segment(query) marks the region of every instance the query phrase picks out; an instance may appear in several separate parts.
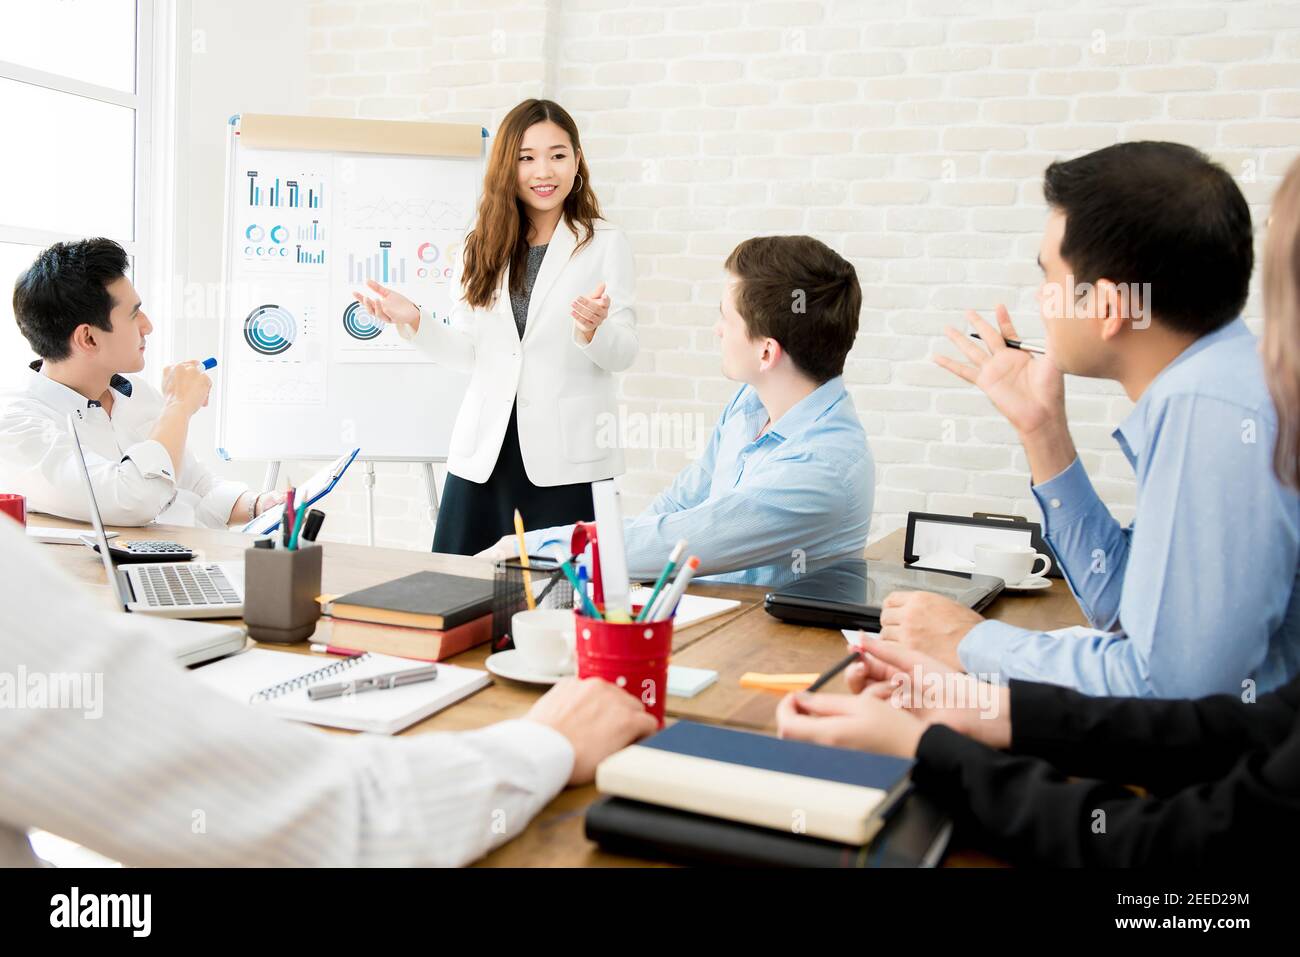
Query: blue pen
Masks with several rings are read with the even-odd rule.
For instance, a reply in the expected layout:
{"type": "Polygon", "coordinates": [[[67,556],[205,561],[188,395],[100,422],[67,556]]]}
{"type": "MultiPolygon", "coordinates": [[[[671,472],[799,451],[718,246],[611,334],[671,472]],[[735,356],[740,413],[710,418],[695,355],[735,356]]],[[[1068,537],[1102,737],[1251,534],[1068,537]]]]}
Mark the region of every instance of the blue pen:
{"type": "Polygon", "coordinates": [[[211,357],[204,359],[202,365],[205,370],[210,370],[216,367],[218,363],[216,357],[211,357]]]}
{"type": "Polygon", "coordinates": [[[587,597],[587,585],[588,573],[585,566],[579,566],[577,575],[580,589],[580,601],[586,602],[587,597]]]}
{"type": "Polygon", "coordinates": [[[561,549],[557,546],[553,552],[554,559],[561,570],[574,588],[576,598],[588,617],[594,620],[604,620],[599,611],[587,597],[578,576],[573,570],[570,564],[566,559],[561,549]]]}

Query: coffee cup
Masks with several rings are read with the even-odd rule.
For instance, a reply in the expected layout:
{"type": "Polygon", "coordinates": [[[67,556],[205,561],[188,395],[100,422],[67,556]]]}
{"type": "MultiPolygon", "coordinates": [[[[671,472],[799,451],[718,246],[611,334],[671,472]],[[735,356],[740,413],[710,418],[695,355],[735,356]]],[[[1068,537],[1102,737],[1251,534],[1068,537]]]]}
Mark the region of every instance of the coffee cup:
{"type": "Polygon", "coordinates": [[[561,675],[573,673],[574,668],[573,652],[575,639],[573,615],[570,609],[535,609],[518,612],[511,618],[511,636],[524,666],[531,671],[548,675],[561,675]]]}
{"type": "Polygon", "coordinates": [[[974,545],[975,569],[977,573],[1001,578],[1010,586],[1017,586],[1027,581],[1031,583],[1043,580],[1043,576],[1052,568],[1050,556],[1037,552],[1030,546],[985,543],[974,545]],[[1036,567],[1041,560],[1042,568],[1036,567]]]}

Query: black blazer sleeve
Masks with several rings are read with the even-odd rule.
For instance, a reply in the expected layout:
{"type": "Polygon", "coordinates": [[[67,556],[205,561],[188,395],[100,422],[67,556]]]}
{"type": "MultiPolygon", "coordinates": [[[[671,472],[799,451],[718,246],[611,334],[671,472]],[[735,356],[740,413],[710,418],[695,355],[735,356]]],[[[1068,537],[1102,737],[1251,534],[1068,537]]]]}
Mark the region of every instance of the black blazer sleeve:
{"type": "Polygon", "coordinates": [[[1041,757],[1068,774],[1140,785],[1156,793],[1168,793],[1189,784],[1222,779],[1248,750],[1272,748],[1288,736],[1300,712],[1300,678],[1249,704],[1232,695],[1219,695],[1193,700],[1161,700],[1086,696],[1058,686],[1013,680],[1010,684],[1012,753],[1041,757]]]}
{"type": "Polygon", "coordinates": [[[1257,865],[1263,847],[1271,857],[1300,849],[1300,722],[1276,748],[1249,752],[1213,781],[1186,787],[1163,798],[1142,797],[1121,786],[1094,780],[1070,780],[1041,759],[998,752],[941,725],[931,726],[921,738],[912,778],[916,786],[932,797],[993,853],[1020,863],[1052,866],[1257,865]]]}

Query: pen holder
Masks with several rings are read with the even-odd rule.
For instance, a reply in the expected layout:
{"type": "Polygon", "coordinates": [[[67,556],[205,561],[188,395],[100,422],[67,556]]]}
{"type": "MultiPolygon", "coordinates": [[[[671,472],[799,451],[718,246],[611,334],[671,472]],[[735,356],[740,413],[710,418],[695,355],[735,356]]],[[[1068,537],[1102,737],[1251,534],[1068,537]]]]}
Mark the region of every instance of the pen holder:
{"type": "MultiPolygon", "coordinates": [[[[528,607],[525,590],[525,569],[519,558],[497,561],[494,566],[492,644],[493,651],[506,650],[515,647],[510,632],[512,616],[528,607]]],[[[529,556],[530,566],[527,570],[527,577],[531,580],[537,608],[572,609],[576,603],[573,588],[553,558],[529,556]]]]}
{"type": "Polygon", "coordinates": [[[295,550],[251,548],[246,550],[244,616],[250,637],[260,642],[293,644],[313,635],[321,612],[317,598],[321,593],[321,580],[323,549],[320,545],[310,544],[295,550]]]}
{"type": "MultiPolygon", "coordinates": [[[[575,655],[578,678],[597,677],[612,683],[640,699],[646,711],[655,717],[661,728],[664,723],[669,661],[672,649],[673,619],[651,622],[615,623],[590,618],[575,609],[575,655]]],[[[632,608],[633,618],[640,610],[640,606],[632,608]]]]}

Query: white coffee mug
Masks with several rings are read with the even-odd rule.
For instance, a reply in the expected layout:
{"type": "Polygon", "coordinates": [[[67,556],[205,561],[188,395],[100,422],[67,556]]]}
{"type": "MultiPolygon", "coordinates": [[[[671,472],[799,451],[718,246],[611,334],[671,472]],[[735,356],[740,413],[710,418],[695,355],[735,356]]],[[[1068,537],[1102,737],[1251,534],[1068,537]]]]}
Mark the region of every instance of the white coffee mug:
{"type": "Polygon", "coordinates": [[[511,635],[525,667],[532,671],[549,675],[571,674],[574,670],[574,656],[575,630],[572,610],[556,609],[537,609],[518,612],[511,618],[511,635]]]}
{"type": "Polygon", "coordinates": [[[1052,566],[1050,557],[1027,546],[983,543],[974,546],[975,568],[977,573],[1002,578],[1009,586],[1016,586],[1028,580],[1041,581],[1052,566]],[[1042,568],[1035,567],[1041,559],[1042,568]]]}

